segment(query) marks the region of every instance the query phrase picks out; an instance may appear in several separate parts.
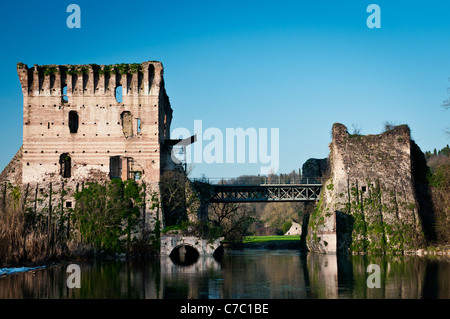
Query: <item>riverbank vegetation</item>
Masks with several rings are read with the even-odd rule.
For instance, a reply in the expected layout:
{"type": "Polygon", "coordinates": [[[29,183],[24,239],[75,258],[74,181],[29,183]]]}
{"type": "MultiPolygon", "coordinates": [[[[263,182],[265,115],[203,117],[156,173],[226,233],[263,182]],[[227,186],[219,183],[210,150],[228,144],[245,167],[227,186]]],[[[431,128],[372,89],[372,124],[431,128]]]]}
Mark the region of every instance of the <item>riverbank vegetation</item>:
{"type": "Polygon", "coordinates": [[[63,210],[58,214],[58,207],[50,214],[46,211],[35,211],[25,208],[19,186],[9,185],[9,190],[3,194],[2,203],[0,207],[0,267],[20,265],[34,265],[70,259],[85,259],[122,254],[139,257],[143,255],[156,253],[158,248],[158,233],[143,233],[139,236],[132,236],[138,230],[138,224],[142,219],[141,213],[143,209],[145,193],[145,184],[138,184],[134,181],[123,182],[117,179],[107,183],[88,183],[79,191],[75,193],[76,204],[73,209],[63,210]]]}
{"type": "Polygon", "coordinates": [[[439,151],[435,150],[432,152],[425,152],[427,163],[430,168],[427,178],[430,189],[434,214],[434,225],[435,237],[434,241],[431,245],[450,245],[450,149],[448,145],[439,151]]]}

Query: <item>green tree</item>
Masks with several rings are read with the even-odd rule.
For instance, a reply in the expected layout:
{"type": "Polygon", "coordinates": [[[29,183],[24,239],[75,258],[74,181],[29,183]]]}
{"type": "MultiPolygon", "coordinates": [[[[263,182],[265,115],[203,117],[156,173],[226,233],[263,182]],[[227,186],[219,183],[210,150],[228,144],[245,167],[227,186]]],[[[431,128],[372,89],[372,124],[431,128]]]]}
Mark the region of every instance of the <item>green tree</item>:
{"type": "Polygon", "coordinates": [[[440,189],[450,189],[450,164],[444,164],[446,165],[441,165],[437,167],[435,172],[431,174],[428,175],[428,181],[430,186],[440,189]]]}
{"type": "Polygon", "coordinates": [[[448,144],[447,143],[446,147],[443,148],[440,152],[441,155],[448,157],[450,157],[450,148],[448,144]]]}
{"type": "Polygon", "coordinates": [[[281,203],[270,203],[265,206],[263,211],[260,216],[261,220],[265,223],[266,226],[274,227],[282,230],[283,223],[291,221],[299,222],[300,218],[301,204],[293,202],[283,202],[281,203]]]}
{"type": "Polygon", "coordinates": [[[78,230],[79,240],[83,243],[92,244],[97,252],[116,253],[123,252],[130,247],[132,231],[136,228],[140,214],[140,209],[143,202],[142,197],[142,186],[131,180],[123,182],[119,179],[113,179],[111,182],[103,184],[93,183],[89,183],[80,191],[75,194],[76,204],[73,216],[73,226],[78,230]]]}
{"type": "Polygon", "coordinates": [[[291,228],[292,224],[292,222],[290,221],[283,223],[282,228],[284,234],[291,228]]]}

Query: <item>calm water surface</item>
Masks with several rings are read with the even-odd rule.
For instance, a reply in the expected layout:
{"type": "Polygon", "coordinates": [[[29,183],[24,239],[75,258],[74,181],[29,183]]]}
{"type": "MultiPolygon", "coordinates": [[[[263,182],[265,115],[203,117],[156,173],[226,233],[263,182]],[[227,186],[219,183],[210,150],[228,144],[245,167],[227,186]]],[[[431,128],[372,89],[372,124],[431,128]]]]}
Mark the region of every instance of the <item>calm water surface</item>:
{"type": "Polygon", "coordinates": [[[159,299],[180,298],[209,299],[226,298],[270,298],[274,299],[307,298],[387,298],[391,299],[404,298],[450,298],[450,258],[407,256],[385,256],[381,257],[359,256],[343,256],[302,253],[292,250],[245,250],[226,251],[220,261],[212,257],[200,257],[194,264],[187,266],[174,263],[170,257],[163,257],[158,260],[142,262],[109,261],[86,263],[78,263],[81,268],[81,289],[69,289],[66,284],[68,263],[30,272],[0,277],[0,298],[144,298],[159,299]],[[381,288],[368,288],[366,284],[368,274],[366,270],[369,264],[376,264],[380,266],[381,274],[381,288]]]}

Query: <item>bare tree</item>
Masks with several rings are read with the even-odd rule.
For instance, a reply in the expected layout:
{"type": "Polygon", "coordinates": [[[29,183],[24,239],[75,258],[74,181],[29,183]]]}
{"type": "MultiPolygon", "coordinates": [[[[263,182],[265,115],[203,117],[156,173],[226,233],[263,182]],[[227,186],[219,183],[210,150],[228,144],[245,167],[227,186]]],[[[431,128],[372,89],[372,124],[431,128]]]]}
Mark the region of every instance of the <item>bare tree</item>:
{"type": "Polygon", "coordinates": [[[395,128],[397,125],[396,123],[388,121],[385,121],[384,124],[384,128],[383,132],[386,132],[391,130],[395,128]]]}
{"type": "Polygon", "coordinates": [[[160,183],[160,189],[163,206],[165,226],[175,225],[187,219],[185,208],[186,203],[185,192],[185,187],[187,179],[186,175],[181,172],[170,170],[172,171],[166,171],[161,174],[160,183]]]}
{"type": "Polygon", "coordinates": [[[254,220],[255,214],[255,210],[244,204],[238,203],[216,203],[210,205],[209,217],[211,221],[216,227],[220,227],[222,231],[222,235],[227,240],[233,243],[242,242],[243,237],[246,233],[250,225],[254,220]]]}
{"type": "MultiPolygon", "coordinates": [[[[449,99],[443,101],[441,105],[442,108],[444,108],[444,110],[448,110],[450,107],[450,98],[447,98],[449,99]]],[[[447,88],[447,92],[450,93],[450,88],[447,88]]],[[[450,79],[449,80],[450,82],[450,79]]]]}
{"type": "MultiPolygon", "coordinates": [[[[450,98],[447,98],[449,99],[443,101],[441,105],[441,106],[445,111],[450,109],[450,98]]],[[[450,138],[450,129],[448,126],[445,131],[445,132],[450,138]]],[[[450,93],[450,88],[447,88],[448,93],[450,93]]],[[[449,80],[450,82],[450,77],[449,80]]]]}
{"type": "Polygon", "coordinates": [[[353,135],[361,135],[361,128],[357,126],[359,125],[356,124],[352,124],[353,130],[352,136],[353,135]]]}

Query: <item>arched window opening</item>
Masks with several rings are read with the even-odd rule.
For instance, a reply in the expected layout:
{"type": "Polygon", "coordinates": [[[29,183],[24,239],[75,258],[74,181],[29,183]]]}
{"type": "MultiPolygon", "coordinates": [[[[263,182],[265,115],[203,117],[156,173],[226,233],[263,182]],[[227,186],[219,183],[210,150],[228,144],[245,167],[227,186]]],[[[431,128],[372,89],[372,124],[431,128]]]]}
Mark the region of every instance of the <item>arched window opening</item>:
{"type": "Polygon", "coordinates": [[[79,124],[79,117],[76,111],[70,111],[69,114],[69,125],[70,133],[77,133],[79,124]]]}
{"type": "Polygon", "coordinates": [[[115,90],[115,96],[116,100],[118,103],[122,103],[123,99],[122,88],[122,86],[117,86],[115,90]]]}
{"type": "Polygon", "coordinates": [[[137,132],[138,134],[141,133],[141,119],[139,118],[137,118],[137,132]]]}
{"type": "Polygon", "coordinates": [[[70,178],[71,176],[71,158],[68,153],[64,153],[60,155],[59,165],[60,163],[60,174],[61,174],[63,178],[70,178]]]}

